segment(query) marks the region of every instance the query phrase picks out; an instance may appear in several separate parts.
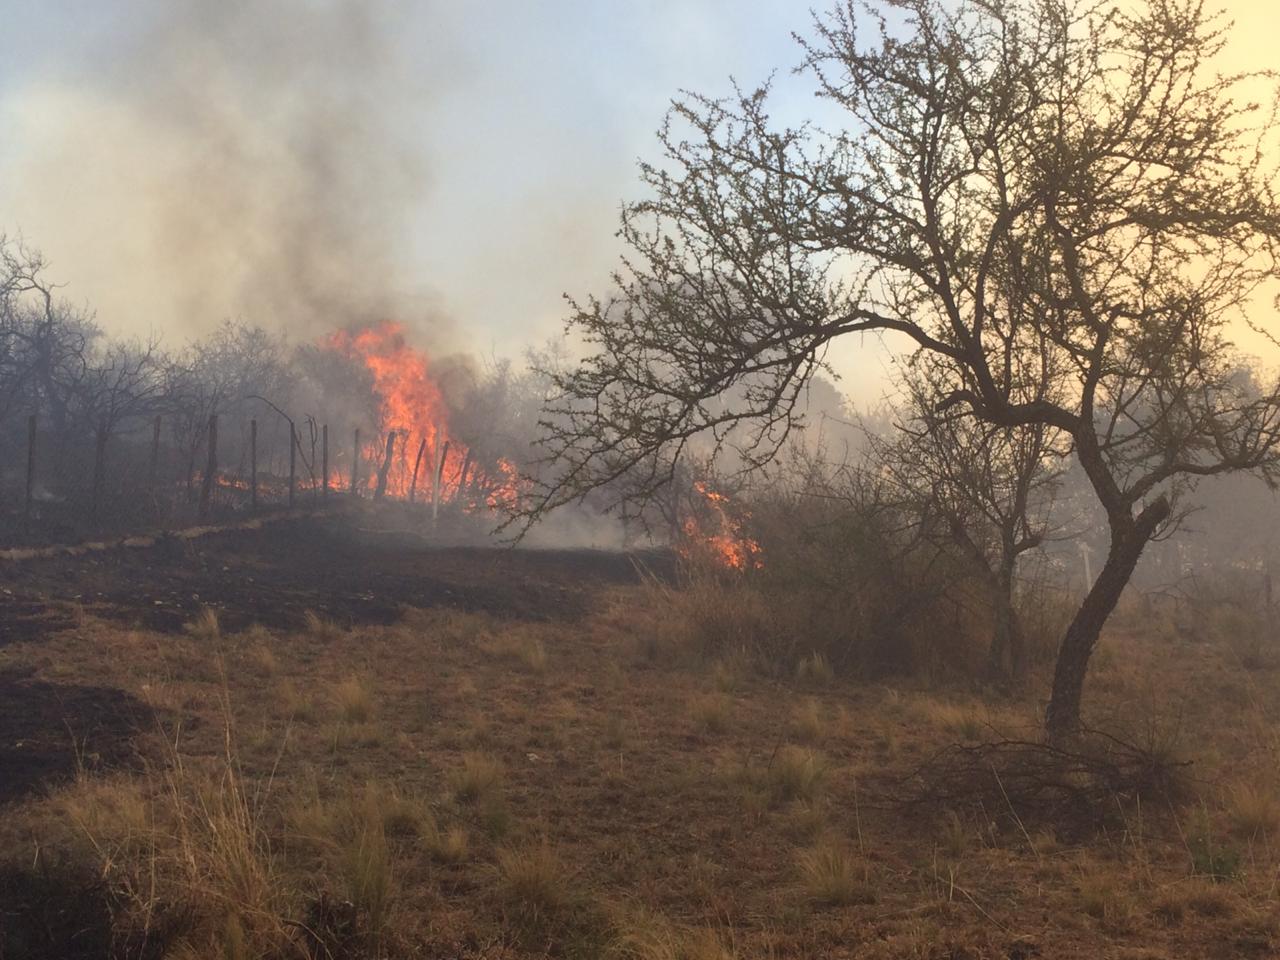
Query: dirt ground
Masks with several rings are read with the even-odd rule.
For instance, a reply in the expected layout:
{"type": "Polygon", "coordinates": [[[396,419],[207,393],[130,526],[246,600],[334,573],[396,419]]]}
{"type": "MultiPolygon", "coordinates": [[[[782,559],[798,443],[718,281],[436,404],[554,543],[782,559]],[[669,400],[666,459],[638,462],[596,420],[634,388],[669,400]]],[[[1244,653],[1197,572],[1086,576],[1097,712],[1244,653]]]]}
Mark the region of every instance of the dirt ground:
{"type": "Polygon", "coordinates": [[[272,528],[5,567],[0,606],[0,957],[249,956],[226,945],[262,926],[262,911],[241,906],[186,820],[164,830],[187,780],[201,774],[197,808],[209,819],[231,781],[252,784],[254,862],[275,889],[256,893],[296,930],[359,928],[359,950],[335,933],[327,942],[330,956],[744,958],[1260,958],[1280,955],[1276,833],[1280,815],[1270,788],[1246,801],[1236,788],[1273,782],[1280,683],[1272,666],[1245,669],[1224,650],[1120,631],[1106,641],[1089,694],[1093,715],[1136,728],[1193,763],[1177,804],[1121,795],[1086,830],[1039,816],[1016,797],[921,803],[922,773],[950,745],[1035,739],[1038,691],[1007,701],[909,684],[766,675],[731,657],[698,663],[651,642],[673,615],[671,588],[638,572],[670,573],[669,560],[593,552],[444,548],[371,517],[350,517],[327,524],[272,528]],[[138,877],[160,873],[169,886],[151,897],[145,938],[137,934],[138,877]],[[376,807],[378,855],[370,862],[362,816],[376,807]],[[180,835],[187,860],[155,851],[180,835]],[[237,920],[208,924],[207,904],[237,920]]]}

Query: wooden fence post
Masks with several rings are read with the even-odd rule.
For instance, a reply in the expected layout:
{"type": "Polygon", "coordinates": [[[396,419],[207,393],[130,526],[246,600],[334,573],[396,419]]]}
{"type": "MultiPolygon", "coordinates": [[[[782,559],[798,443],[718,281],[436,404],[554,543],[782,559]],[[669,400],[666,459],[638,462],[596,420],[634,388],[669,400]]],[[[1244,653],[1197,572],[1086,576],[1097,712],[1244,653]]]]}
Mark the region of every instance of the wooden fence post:
{"type": "Polygon", "coordinates": [[[391,466],[394,449],[394,444],[396,433],[394,429],[388,432],[385,450],[384,459],[379,472],[375,493],[375,499],[380,500],[385,495],[389,471],[391,466]]]}
{"type": "Polygon", "coordinates": [[[360,443],[359,445],[360,431],[358,427],[354,429],[353,450],[353,460],[351,478],[351,488],[350,493],[353,497],[358,496],[358,477],[360,457],[360,443]]]}
{"type": "Polygon", "coordinates": [[[256,418],[250,420],[250,476],[251,510],[256,513],[258,507],[258,483],[257,460],[257,448],[258,426],[256,418]]]}
{"type": "Polygon", "coordinates": [[[326,423],[322,428],[322,499],[327,499],[329,491],[329,469],[328,446],[328,428],[326,423]]]}
{"type": "Polygon", "coordinates": [[[295,426],[291,420],[289,425],[290,437],[289,475],[288,504],[289,509],[293,509],[295,502],[296,472],[296,458],[298,443],[295,426]]]}
{"type": "Polygon", "coordinates": [[[33,505],[34,489],[35,460],[36,456],[37,418],[34,413],[29,416],[28,423],[28,449],[26,473],[26,481],[24,515],[24,523],[30,523],[33,505]]]}
{"type": "Polygon", "coordinates": [[[205,521],[209,515],[214,480],[217,469],[217,414],[211,414],[208,423],[207,455],[205,471],[202,481],[198,511],[198,520],[205,521]]]}
{"type": "Polygon", "coordinates": [[[437,519],[439,502],[441,491],[442,474],[449,450],[449,441],[446,440],[441,448],[434,473],[432,497],[432,520],[433,526],[437,519]]]}
{"type": "Polygon", "coordinates": [[[408,499],[410,503],[414,503],[416,494],[416,485],[420,467],[427,442],[425,437],[423,437],[416,455],[412,476],[408,499]]]}

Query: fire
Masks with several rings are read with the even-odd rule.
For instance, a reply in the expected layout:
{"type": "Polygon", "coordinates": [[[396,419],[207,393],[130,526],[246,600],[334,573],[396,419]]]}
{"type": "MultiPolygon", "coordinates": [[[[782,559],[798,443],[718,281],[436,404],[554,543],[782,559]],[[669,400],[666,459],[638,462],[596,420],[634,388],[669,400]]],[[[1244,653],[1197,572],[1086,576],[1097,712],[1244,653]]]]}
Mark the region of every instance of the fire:
{"type": "Polygon", "coordinates": [[[703,512],[711,521],[706,530],[696,517],[687,518],[683,525],[685,542],[678,550],[687,559],[697,556],[707,557],[725,568],[740,571],[763,568],[762,549],[757,541],[743,534],[742,522],[749,517],[749,513],[738,509],[731,514],[729,498],[702,481],[694,482],[694,489],[701,497],[706,508],[703,512]]]}
{"type": "MultiPolygon", "coordinates": [[[[360,362],[372,373],[374,391],[378,398],[382,432],[379,437],[365,438],[361,484],[376,490],[386,455],[388,433],[394,433],[391,464],[386,468],[385,496],[430,500],[438,474],[440,502],[459,502],[465,511],[484,505],[493,510],[512,503],[519,495],[519,470],[511,461],[499,458],[492,473],[477,462],[468,446],[450,433],[449,409],[438,383],[431,375],[429,358],[407,342],[402,324],[385,322],[356,331],[339,331],[326,339],[325,346],[360,362]]],[[[345,476],[332,476],[331,489],[350,487],[349,465],[345,476]]]]}

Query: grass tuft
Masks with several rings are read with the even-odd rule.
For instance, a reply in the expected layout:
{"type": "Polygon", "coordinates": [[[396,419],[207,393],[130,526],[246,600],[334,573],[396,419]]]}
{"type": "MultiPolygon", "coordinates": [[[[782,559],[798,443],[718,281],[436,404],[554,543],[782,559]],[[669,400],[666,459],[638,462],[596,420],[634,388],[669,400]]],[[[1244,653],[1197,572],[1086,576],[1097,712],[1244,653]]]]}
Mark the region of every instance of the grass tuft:
{"type": "Polygon", "coordinates": [[[504,773],[501,765],[489,755],[470,752],[463,755],[461,766],[450,773],[448,781],[453,797],[461,803],[484,807],[498,797],[504,780],[504,773]]]}
{"type": "Polygon", "coordinates": [[[875,891],[869,881],[869,873],[865,864],[841,846],[828,843],[814,847],[799,854],[799,866],[805,891],[809,899],[815,903],[827,906],[842,906],[874,903],[876,899],[875,891]]]}
{"type": "Polygon", "coordinates": [[[373,713],[373,695],[367,680],[356,675],[351,675],[334,685],[333,695],[341,720],[350,724],[363,724],[369,721],[373,713]]]}
{"type": "Polygon", "coordinates": [[[820,795],[828,773],[828,766],[824,758],[815,750],[787,745],[778,752],[767,771],[767,782],[774,800],[784,802],[799,800],[813,801],[820,795]]]}
{"type": "Polygon", "coordinates": [[[729,730],[732,709],[732,699],[723,693],[694,695],[691,699],[689,705],[690,714],[696,726],[705,733],[720,734],[729,730]]]}
{"type": "Polygon", "coordinates": [[[500,850],[497,856],[498,894],[501,900],[525,919],[545,919],[563,914],[571,907],[575,899],[570,876],[554,851],[545,842],[521,848],[500,850]]]}
{"type": "Polygon", "coordinates": [[[194,619],[184,625],[184,631],[193,639],[199,642],[212,644],[218,642],[222,635],[217,611],[205,606],[194,619]]]}

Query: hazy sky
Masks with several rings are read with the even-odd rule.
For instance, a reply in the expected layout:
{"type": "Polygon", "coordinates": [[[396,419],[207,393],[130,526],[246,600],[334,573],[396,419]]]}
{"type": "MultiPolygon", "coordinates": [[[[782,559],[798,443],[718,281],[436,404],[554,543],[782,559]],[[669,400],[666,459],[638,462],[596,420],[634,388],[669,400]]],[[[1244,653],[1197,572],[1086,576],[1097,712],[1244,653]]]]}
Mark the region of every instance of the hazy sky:
{"type": "MultiPolygon", "coordinates": [[[[735,0],[412,2],[333,0],[0,0],[0,232],[20,233],[46,253],[69,298],[90,303],[107,329],[186,337],[233,315],[282,326],[303,339],[367,312],[397,313],[438,347],[510,354],[556,333],[565,311],[560,294],[602,291],[619,248],[613,238],[619,201],[637,194],[635,160],[656,155],[653,132],[679,88],[724,92],[731,74],[747,85],[795,65],[799,55],[789,33],[808,24],[808,4],[735,0]]],[[[1221,0],[1236,21],[1235,64],[1242,68],[1270,67],[1280,13],[1278,0],[1221,0]]],[[[849,343],[836,358],[855,394],[881,363],[849,343]]],[[[784,83],[781,112],[803,114],[811,104],[807,93],[784,83]]]]}

